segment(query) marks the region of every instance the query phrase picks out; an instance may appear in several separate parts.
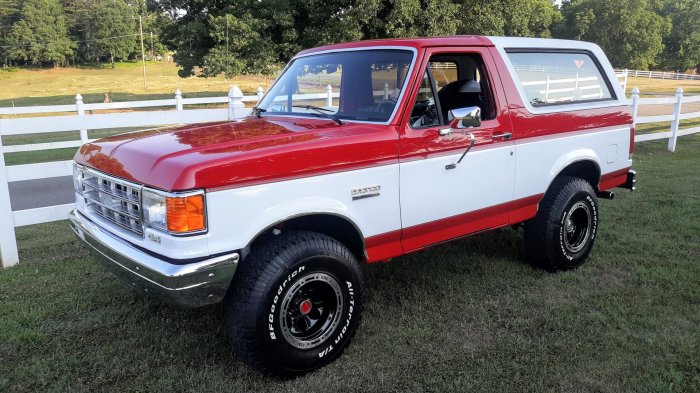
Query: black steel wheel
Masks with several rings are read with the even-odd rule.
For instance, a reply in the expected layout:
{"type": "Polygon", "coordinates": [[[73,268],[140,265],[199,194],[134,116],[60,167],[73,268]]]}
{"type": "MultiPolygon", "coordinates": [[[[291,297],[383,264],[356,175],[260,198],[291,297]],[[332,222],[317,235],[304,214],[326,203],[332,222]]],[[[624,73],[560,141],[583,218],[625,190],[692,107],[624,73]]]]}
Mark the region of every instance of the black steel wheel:
{"type": "Polygon", "coordinates": [[[585,180],[573,177],[561,176],[554,181],[540,203],[536,217],[525,223],[525,256],[532,265],[552,271],[573,269],[584,263],[592,250],[596,234],[598,222],[598,205],[593,187],[585,180]]]}
{"type": "Polygon", "coordinates": [[[281,325],[280,329],[283,336],[291,346],[302,349],[312,348],[326,340],[335,330],[340,322],[340,315],[339,311],[343,309],[343,298],[341,286],[335,278],[325,273],[315,272],[299,278],[287,292],[281,304],[279,321],[281,325]]]}
{"type": "Polygon", "coordinates": [[[358,262],[353,254],[343,244],[332,238],[318,233],[303,231],[290,231],[271,237],[250,254],[239,266],[224,303],[226,331],[233,349],[240,357],[252,366],[266,373],[281,376],[293,376],[317,369],[335,360],[343,351],[353,336],[361,318],[363,284],[358,262]]]}

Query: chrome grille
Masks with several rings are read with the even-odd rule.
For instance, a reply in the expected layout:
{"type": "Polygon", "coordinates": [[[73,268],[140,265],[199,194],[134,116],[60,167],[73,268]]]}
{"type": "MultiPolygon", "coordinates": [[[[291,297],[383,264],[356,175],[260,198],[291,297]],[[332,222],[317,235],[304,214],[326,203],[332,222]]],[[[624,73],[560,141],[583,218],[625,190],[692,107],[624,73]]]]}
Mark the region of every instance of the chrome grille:
{"type": "Polygon", "coordinates": [[[141,206],[141,185],[112,177],[93,170],[86,170],[83,175],[82,188],[86,206],[93,212],[105,219],[121,227],[137,234],[143,235],[143,230],[141,206]]]}

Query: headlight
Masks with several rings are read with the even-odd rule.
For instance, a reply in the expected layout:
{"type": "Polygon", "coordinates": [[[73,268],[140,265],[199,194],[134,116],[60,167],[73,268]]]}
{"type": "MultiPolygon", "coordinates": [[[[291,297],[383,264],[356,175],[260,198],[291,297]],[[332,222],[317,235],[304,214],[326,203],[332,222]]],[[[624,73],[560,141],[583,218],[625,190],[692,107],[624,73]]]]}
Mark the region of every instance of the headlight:
{"type": "Polygon", "coordinates": [[[202,191],[181,195],[165,193],[153,190],[144,189],[142,193],[142,200],[144,223],[151,227],[177,234],[183,234],[202,231],[206,229],[206,224],[204,200],[204,194],[202,191]]]}
{"type": "Polygon", "coordinates": [[[81,194],[82,194],[83,188],[82,190],[83,172],[83,166],[79,165],[74,162],[73,165],[73,173],[74,187],[75,191],[81,194]]]}

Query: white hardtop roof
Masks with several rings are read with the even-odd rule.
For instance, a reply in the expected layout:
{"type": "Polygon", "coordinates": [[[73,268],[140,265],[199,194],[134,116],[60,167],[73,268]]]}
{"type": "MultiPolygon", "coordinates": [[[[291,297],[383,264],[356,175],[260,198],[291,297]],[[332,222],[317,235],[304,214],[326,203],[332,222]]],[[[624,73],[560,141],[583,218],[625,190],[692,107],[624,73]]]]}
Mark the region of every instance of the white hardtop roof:
{"type": "Polygon", "coordinates": [[[532,48],[555,49],[575,49],[586,50],[594,52],[600,51],[602,52],[599,46],[593,43],[582,41],[545,38],[508,37],[497,37],[490,36],[486,37],[497,47],[504,48],[532,48]]]}

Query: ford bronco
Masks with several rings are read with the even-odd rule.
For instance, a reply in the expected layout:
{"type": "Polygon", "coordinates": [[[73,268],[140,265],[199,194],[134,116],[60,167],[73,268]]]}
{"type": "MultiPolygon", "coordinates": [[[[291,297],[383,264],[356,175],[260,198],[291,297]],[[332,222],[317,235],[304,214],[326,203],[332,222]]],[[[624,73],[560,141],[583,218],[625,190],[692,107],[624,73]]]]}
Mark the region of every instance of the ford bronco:
{"type": "Polygon", "coordinates": [[[543,39],[468,36],[434,38],[381,40],[339,44],[306,50],[295,56],[246,118],[234,121],[158,129],[105,138],[82,146],[76,154],[74,173],[76,208],[70,215],[71,228],[114,272],[142,291],[183,306],[202,306],[223,301],[225,327],[233,350],[252,366],[270,374],[293,375],[317,369],[338,357],[356,332],[363,310],[363,281],[359,263],[383,261],[478,232],[523,224],[526,260],[548,271],[575,269],[589,257],[600,225],[598,198],[613,198],[612,187],[634,189],[635,173],[632,169],[633,121],[625,95],[606,56],[597,45],[583,42],[543,39]]]}

